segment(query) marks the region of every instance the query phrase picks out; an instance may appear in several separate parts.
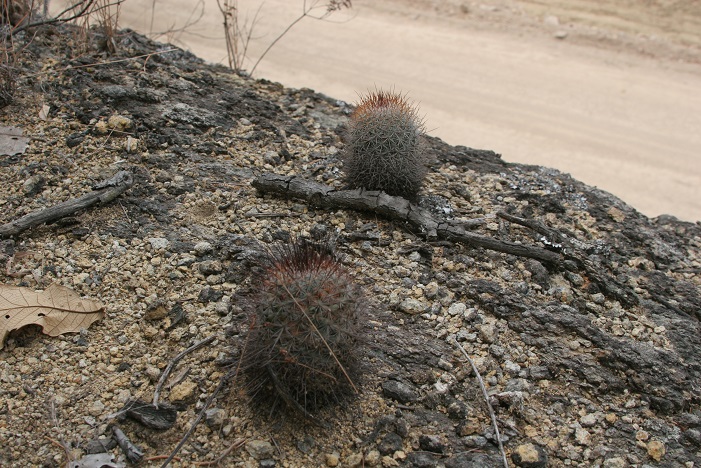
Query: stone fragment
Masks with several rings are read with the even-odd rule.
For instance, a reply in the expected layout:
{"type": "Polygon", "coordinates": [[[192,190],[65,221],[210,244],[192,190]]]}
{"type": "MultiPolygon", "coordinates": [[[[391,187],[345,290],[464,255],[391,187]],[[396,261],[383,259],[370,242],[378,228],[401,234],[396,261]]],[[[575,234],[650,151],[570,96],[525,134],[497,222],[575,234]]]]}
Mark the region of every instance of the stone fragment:
{"type": "Polygon", "coordinates": [[[146,240],[150,243],[152,249],[157,251],[159,250],[166,249],[169,247],[170,243],[167,238],[162,238],[158,237],[160,238],[150,238],[146,240]]]}
{"type": "Polygon", "coordinates": [[[339,454],[334,452],[335,453],[326,453],[324,457],[326,466],[331,467],[335,467],[339,465],[340,461],[339,454]]]}
{"type": "Polygon", "coordinates": [[[548,459],[547,453],[543,447],[531,443],[519,445],[511,454],[511,458],[515,465],[526,468],[536,468],[547,467],[548,459]]]}
{"type": "Polygon", "coordinates": [[[406,298],[399,304],[399,308],[401,311],[411,315],[416,315],[424,312],[427,308],[425,304],[418,300],[413,298],[406,298]]]}
{"type": "Polygon", "coordinates": [[[575,438],[576,442],[580,445],[587,446],[591,444],[591,434],[585,429],[578,425],[575,430],[575,438]]]}
{"type": "Polygon", "coordinates": [[[659,462],[663,457],[666,453],[666,449],[664,444],[660,441],[656,440],[652,440],[647,443],[647,452],[650,457],[654,460],[659,462]]]}
{"type": "Polygon", "coordinates": [[[378,445],[378,449],[381,455],[391,455],[398,451],[401,451],[403,448],[403,441],[401,437],[397,434],[393,432],[388,432],[382,439],[378,445]]]}
{"type": "Polygon", "coordinates": [[[344,462],[344,466],[353,467],[361,467],[363,462],[363,455],[360,453],[355,453],[345,458],[344,462]]]}
{"type": "Polygon", "coordinates": [[[222,427],[226,419],[227,413],[225,409],[219,408],[208,408],[205,413],[205,421],[208,427],[214,429],[218,429],[222,427]]]}
{"type": "Polygon", "coordinates": [[[186,380],[173,387],[170,392],[170,401],[175,403],[176,402],[184,402],[190,400],[194,395],[195,390],[197,389],[197,385],[187,378],[186,380]]]}
{"type": "Polygon", "coordinates": [[[252,440],[247,443],[245,447],[250,456],[257,460],[262,460],[267,459],[273,456],[274,450],[272,444],[267,441],[259,440],[252,440]]]}
{"type": "Polygon", "coordinates": [[[444,442],[436,435],[420,435],[419,438],[419,445],[422,450],[424,450],[435,453],[443,453],[445,446],[444,442]]]}
{"type": "Polygon", "coordinates": [[[494,326],[490,324],[483,324],[478,327],[479,336],[481,340],[485,343],[494,343],[496,335],[496,331],[494,326]]]}
{"type": "Polygon", "coordinates": [[[394,399],[401,403],[409,403],[417,400],[419,396],[414,387],[406,383],[394,380],[388,380],[382,383],[383,394],[387,397],[394,399]]]}
{"type": "Polygon", "coordinates": [[[365,456],[364,462],[366,466],[373,467],[377,466],[380,464],[381,456],[378,450],[370,450],[365,456]]]}

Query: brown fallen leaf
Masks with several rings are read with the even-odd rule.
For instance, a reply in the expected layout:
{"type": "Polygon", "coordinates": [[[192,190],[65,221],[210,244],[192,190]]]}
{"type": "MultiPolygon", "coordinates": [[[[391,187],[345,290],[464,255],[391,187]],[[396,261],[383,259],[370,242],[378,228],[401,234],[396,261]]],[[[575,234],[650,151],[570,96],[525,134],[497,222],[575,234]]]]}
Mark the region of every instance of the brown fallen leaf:
{"type": "Polygon", "coordinates": [[[26,288],[0,284],[0,349],[2,349],[5,339],[10,332],[24,326],[33,324],[41,326],[45,334],[56,336],[71,332],[79,332],[81,328],[87,328],[95,321],[104,317],[104,307],[99,301],[83,299],[74,291],[63,286],[53,284],[43,291],[39,292],[26,288]]]}

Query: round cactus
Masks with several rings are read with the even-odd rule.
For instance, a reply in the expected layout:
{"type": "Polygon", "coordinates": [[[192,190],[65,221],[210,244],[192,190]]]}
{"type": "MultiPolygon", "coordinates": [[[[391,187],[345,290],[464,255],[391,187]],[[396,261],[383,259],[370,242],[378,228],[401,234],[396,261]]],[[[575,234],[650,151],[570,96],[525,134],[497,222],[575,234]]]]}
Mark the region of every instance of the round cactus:
{"type": "Polygon", "coordinates": [[[252,314],[251,327],[243,359],[243,368],[248,376],[248,388],[254,396],[267,400],[281,400],[290,407],[306,414],[331,402],[340,400],[357,392],[354,382],[358,367],[357,340],[360,316],[365,307],[365,301],[358,287],[327,245],[298,240],[270,253],[262,272],[254,281],[250,305],[252,314]]]}
{"type": "Polygon", "coordinates": [[[424,127],[422,119],[418,116],[416,107],[400,94],[380,90],[363,97],[351,116],[344,159],[344,169],[347,184],[352,188],[365,188],[371,190],[380,190],[392,195],[402,196],[408,199],[415,199],[426,175],[425,158],[422,146],[422,138],[424,127]]]}

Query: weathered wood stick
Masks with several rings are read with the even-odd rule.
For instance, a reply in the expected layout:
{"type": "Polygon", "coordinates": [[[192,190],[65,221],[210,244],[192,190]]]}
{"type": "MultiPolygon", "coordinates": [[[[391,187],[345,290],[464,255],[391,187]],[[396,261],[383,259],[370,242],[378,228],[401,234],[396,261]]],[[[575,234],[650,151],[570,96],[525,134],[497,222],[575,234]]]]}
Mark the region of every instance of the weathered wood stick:
{"type": "Polygon", "coordinates": [[[294,176],[285,176],[267,173],[256,178],[251,184],[262,193],[271,193],[287,198],[301,199],[324,208],[348,208],[360,211],[370,211],[391,219],[407,222],[430,238],[439,238],[448,239],[475,247],[479,247],[555,264],[561,262],[563,258],[560,254],[538,247],[503,241],[468,232],[460,226],[436,218],[429,211],[414,204],[403,198],[389,195],[383,192],[360,189],[348,190],[337,190],[326,185],[294,176]]]}
{"type": "Polygon", "coordinates": [[[133,175],[127,171],[120,171],[111,178],[94,186],[92,191],[78,198],[66,201],[45,209],[30,213],[16,220],[0,226],[0,238],[14,236],[37,225],[57,220],[99,203],[105,204],[113,200],[133,185],[133,175]]]}

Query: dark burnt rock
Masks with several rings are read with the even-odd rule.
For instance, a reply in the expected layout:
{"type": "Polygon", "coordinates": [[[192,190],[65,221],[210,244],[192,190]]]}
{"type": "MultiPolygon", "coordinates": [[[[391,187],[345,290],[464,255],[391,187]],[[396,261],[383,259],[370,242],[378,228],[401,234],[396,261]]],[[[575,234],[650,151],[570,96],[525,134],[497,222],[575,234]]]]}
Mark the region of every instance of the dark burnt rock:
{"type": "Polygon", "coordinates": [[[419,445],[421,449],[427,451],[440,454],[444,452],[445,448],[445,444],[439,436],[433,435],[420,435],[419,438],[419,445]]]}
{"type": "Polygon", "coordinates": [[[385,396],[396,400],[401,403],[410,403],[418,400],[419,396],[414,387],[409,384],[395,380],[387,380],[382,385],[382,389],[385,396]]]}
{"type": "Polygon", "coordinates": [[[406,464],[413,468],[432,468],[438,466],[439,457],[429,452],[411,452],[407,454],[406,464]]]}
{"type": "Polygon", "coordinates": [[[397,434],[393,432],[388,432],[381,440],[377,447],[378,451],[383,455],[391,455],[398,451],[403,450],[403,442],[402,438],[397,434]]]}

